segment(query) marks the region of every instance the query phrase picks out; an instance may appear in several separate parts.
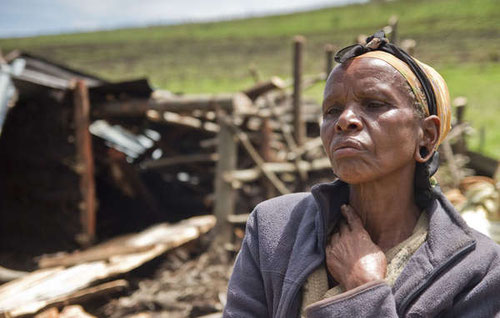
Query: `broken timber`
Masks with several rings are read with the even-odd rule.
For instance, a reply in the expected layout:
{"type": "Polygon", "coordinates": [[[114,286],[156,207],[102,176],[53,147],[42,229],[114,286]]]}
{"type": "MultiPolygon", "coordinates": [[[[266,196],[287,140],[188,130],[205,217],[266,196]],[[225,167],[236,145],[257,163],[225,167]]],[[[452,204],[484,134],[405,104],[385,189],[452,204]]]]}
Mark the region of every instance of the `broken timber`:
{"type": "MultiPolygon", "coordinates": [[[[260,178],[263,170],[273,173],[297,172],[297,163],[285,162],[265,162],[267,163],[262,163],[261,167],[258,167],[250,169],[237,170],[229,171],[223,175],[226,182],[231,183],[236,181],[243,182],[251,182],[256,180],[260,178]]],[[[313,171],[331,169],[331,165],[328,158],[319,158],[321,159],[316,159],[310,163],[306,161],[299,161],[298,165],[301,170],[306,171],[313,171]]]]}
{"type": "Polygon", "coordinates": [[[75,85],[74,92],[74,116],[77,157],[77,173],[80,174],[80,190],[82,197],[82,201],[79,207],[81,211],[82,232],[77,238],[80,243],[85,246],[89,244],[95,239],[96,227],[96,194],[94,174],[94,164],[92,146],[92,138],[89,131],[90,119],[90,105],[87,87],[84,80],[78,80],[75,85]]]}
{"type": "Polygon", "coordinates": [[[219,153],[212,153],[210,154],[202,154],[182,155],[170,157],[161,158],[159,159],[146,161],[141,163],[141,168],[146,170],[155,169],[160,169],[165,168],[171,166],[183,164],[189,164],[203,162],[216,162],[219,158],[219,153]]]}
{"type": "Polygon", "coordinates": [[[230,242],[232,234],[232,226],[225,221],[227,216],[233,214],[236,202],[236,195],[232,188],[232,186],[223,179],[223,175],[228,171],[234,170],[237,165],[237,143],[229,125],[225,115],[220,112],[218,118],[220,129],[217,137],[218,143],[218,148],[219,160],[216,167],[215,186],[215,201],[214,214],[217,219],[216,231],[217,235],[212,246],[222,245],[226,243],[230,242]]]}
{"type": "MultiPolygon", "coordinates": [[[[25,276],[0,286],[0,317],[16,317],[35,313],[53,304],[60,303],[61,299],[70,299],[76,297],[85,297],[84,288],[104,291],[124,286],[123,282],[112,282],[107,285],[91,286],[94,282],[128,272],[172,249],[195,239],[207,232],[215,225],[215,216],[208,215],[191,218],[175,224],[159,224],[151,227],[140,233],[119,237],[107,242],[95,246],[85,251],[73,253],[52,258],[52,264],[65,264],[61,266],[40,269],[25,276]],[[130,253],[121,254],[123,246],[131,247],[130,253]]],[[[48,257],[44,259],[46,265],[50,263],[48,257]]]]}
{"type": "Polygon", "coordinates": [[[278,89],[285,89],[287,85],[286,84],[281,78],[274,76],[269,80],[264,82],[257,83],[252,87],[251,88],[244,91],[245,94],[253,101],[254,101],[260,96],[273,90],[278,89]]]}
{"type": "Polygon", "coordinates": [[[189,112],[196,110],[209,111],[220,109],[230,112],[243,113],[252,113],[252,101],[243,93],[233,93],[231,94],[205,95],[183,95],[159,96],[148,99],[134,99],[126,101],[107,102],[100,105],[94,112],[94,116],[102,118],[113,117],[132,117],[145,115],[147,111],[154,110],[161,112],[167,111],[180,113],[189,112]]]}

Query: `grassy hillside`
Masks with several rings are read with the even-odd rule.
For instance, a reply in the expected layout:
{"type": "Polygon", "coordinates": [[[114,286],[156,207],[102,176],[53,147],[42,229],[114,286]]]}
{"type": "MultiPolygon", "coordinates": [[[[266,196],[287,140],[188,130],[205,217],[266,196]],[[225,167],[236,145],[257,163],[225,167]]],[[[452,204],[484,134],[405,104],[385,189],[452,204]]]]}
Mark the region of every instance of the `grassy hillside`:
{"type": "MultiPolygon", "coordinates": [[[[372,3],[293,14],[222,22],[145,28],[16,39],[0,39],[0,46],[4,52],[18,48],[53,59],[111,80],[121,80],[147,76],[155,86],[178,92],[213,92],[242,90],[252,84],[248,70],[251,65],[255,66],[264,77],[275,75],[287,77],[291,74],[291,40],[294,35],[301,34],[307,37],[306,73],[317,73],[324,69],[323,47],[328,42],[340,47],[350,44],[359,33],[369,34],[386,25],[389,17],[394,14],[400,16],[399,31],[401,38],[414,38],[417,42],[416,56],[440,70],[448,82],[452,96],[468,96],[471,105],[466,116],[477,127],[486,126],[486,153],[500,158],[500,129],[495,127],[495,119],[500,119],[500,107],[498,85],[500,77],[500,2],[496,0],[401,0],[380,4],[372,3]]],[[[322,87],[318,86],[311,89],[308,93],[320,99],[322,87]]],[[[472,146],[478,146],[477,137],[471,139],[472,146]]]]}

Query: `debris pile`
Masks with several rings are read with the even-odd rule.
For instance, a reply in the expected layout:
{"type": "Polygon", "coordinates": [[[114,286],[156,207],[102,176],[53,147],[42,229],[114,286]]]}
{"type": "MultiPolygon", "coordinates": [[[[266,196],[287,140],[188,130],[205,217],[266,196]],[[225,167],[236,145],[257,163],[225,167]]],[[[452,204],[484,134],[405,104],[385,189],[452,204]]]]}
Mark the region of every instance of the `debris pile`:
{"type": "MultiPolygon", "coordinates": [[[[178,94],[151,89],[146,79],[112,83],[27,53],[13,52],[5,57],[0,74],[7,84],[0,87],[0,241],[0,280],[9,282],[0,286],[0,317],[17,317],[35,315],[39,317],[219,317],[225,303],[225,291],[231,270],[228,254],[238,252],[248,214],[257,203],[276,195],[308,190],[314,184],[334,179],[319,136],[320,104],[301,95],[303,90],[324,80],[332,67],[333,46],[326,46],[326,72],[308,77],[302,75],[304,37],[295,37],[293,58],[294,76],[290,82],[274,76],[267,81],[256,78],[255,85],[241,92],[214,95],[178,94]]],[[[499,183],[492,178],[499,165],[499,161],[467,150],[466,137],[470,127],[462,120],[466,102],[462,99],[455,102],[457,112],[452,131],[442,145],[443,165],[438,176],[448,197],[456,204],[470,224],[494,238],[499,239],[499,183]]],[[[397,19],[391,25],[392,37],[396,38],[397,19]]]]}
{"type": "Polygon", "coordinates": [[[81,302],[93,297],[101,296],[120,291],[128,287],[128,282],[123,279],[109,281],[115,277],[133,270],[170,250],[197,239],[212,228],[215,224],[215,217],[210,216],[194,217],[173,225],[167,224],[157,224],[137,234],[132,234],[115,238],[82,251],[45,256],[39,259],[39,269],[22,277],[0,286],[0,313],[9,317],[18,317],[33,314],[46,308],[81,302]]]}

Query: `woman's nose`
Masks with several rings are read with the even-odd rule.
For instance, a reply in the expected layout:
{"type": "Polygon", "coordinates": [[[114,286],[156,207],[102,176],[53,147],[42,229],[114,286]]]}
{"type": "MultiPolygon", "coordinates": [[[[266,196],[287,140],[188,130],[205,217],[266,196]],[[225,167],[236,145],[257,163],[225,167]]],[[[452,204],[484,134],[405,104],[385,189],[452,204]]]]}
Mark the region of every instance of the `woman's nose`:
{"type": "Polygon", "coordinates": [[[348,107],[344,109],[344,110],[339,117],[336,124],[335,128],[337,132],[345,132],[361,130],[363,126],[361,121],[354,110],[352,108],[348,107]]]}

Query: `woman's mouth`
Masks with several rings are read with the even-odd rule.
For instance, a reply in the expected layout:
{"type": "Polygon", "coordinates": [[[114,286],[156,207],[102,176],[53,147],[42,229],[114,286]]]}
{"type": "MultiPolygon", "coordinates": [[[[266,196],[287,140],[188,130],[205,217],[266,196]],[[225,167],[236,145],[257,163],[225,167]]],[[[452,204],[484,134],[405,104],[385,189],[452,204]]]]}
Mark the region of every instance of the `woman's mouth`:
{"type": "Polygon", "coordinates": [[[347,157],[359,154],[362,150],[362,146],[359,142],[351,140],[347,140],[339,143],[334,146],[333,150],[333,154],[336,159],[338,159],[343,157],[347,157]]]}

